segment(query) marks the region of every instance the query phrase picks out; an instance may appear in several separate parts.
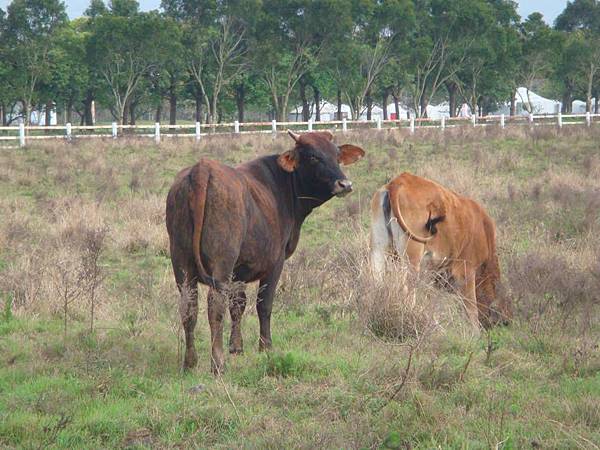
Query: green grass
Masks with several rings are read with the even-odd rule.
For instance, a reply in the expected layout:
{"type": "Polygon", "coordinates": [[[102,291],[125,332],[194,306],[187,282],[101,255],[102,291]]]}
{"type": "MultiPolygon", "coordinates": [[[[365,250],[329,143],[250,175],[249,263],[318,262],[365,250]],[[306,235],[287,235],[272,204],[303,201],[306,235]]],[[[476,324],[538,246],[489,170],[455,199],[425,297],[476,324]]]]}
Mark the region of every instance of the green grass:
{"type": "Polygon", "coordinates": [[[176,172],[204,155],[233,164],[266,152],[281,151],[290,144],[285,138],[241,138],[230,141],[172,142],[157,148],[151,141],[41,145],[22,150],[0,150],[0,234],[0,447],[15,448],[210,448],[505,448],[596,448],[600,439],[600,332],[594,267],[600,257],[600,217],[589,210],[600,183],[597,132],[527,135],[522,131],[502,133],[420,132],[413,138],[389,134],[348,135],[347,141],[363,145],[369,157],[346,170],[358,190],[344,200],[334,199],[307,219],[297,253],[287,264],[277,296],[272,326],[274,351],[258,353],[258,321],[250,300],[243,325],[245,354],[227,357],[225,374],[217,379],[210,374],[209,333],[203,296],[197,329],[198,368],[190,373],[180,372],[181,334],[163,220],[164,197],[176,172]],[[496,220],[505,292],[515,301],[516,322],[473,339],[458,325],[422,340],[384,341],[365,329],[348,255],[365,239],[371,193],[390,178],[404,170],[427,176],[481,201],[496,220]],[[94,333],[89,334],[88,306],[82,298],[70,305],[67,332],[64,336],[60,299],[52,282],[55,257],[63,249],[76,256],[77,229],[68,227],[81,222],[87,224],[102,223],[110,228],[101,262],[104,274],[94,333]],[[548,278],[537,280],[527,256],[543,262],[548,278]]]}

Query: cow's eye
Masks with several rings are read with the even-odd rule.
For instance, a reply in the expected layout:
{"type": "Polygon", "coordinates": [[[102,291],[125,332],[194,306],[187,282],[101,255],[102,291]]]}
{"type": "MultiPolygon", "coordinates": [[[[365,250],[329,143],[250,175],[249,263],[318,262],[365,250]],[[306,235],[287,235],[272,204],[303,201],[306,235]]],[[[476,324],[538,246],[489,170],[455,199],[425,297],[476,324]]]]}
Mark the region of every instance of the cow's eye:
{"type": "Polygon", "coordinates": [[[317,164],[319,162],[319,158],[318,158],[315,156],[310,156],[309,160],[311,164],[317,164]]]}

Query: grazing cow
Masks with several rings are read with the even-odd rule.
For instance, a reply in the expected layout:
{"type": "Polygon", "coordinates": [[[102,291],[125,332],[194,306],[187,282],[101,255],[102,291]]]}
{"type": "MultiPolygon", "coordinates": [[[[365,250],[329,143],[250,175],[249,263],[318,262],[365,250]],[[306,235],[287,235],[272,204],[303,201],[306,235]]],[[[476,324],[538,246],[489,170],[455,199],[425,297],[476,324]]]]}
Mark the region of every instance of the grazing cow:
{"type": "Polygon", "coordinates": [[[226,295],[232,297],[229,308],[232,322],[229,353],[241,353],[243,349],[241,330],[241,320],[246,304],[243,283],[260,281],[257,305],[260,328],[259,351],[271,348],[270,320],[273,298],[285,259],[292,255],[298,243],[302,223],[312,210],[335,196],[342,196],[352,192],[352,184],[340,169],[340,164],[348,165],[363,157],[365,152],[360,148],[349,144],[337,146],[332,142],[334,136],[328,132],[316,132],[300,135],[288,132],[295,142],[294,148],[281,154],[261,157],[233,168],[212,160],[202,159],[195,166],[180,171],[167,197],[166,216],[172,264],[177,284],[181,293],[180,312],[185,333],[186,346],[184,368],[196,366],[197,358],[194,343],[194,329],[197,317],[197,282],[208,285],[208,315],[212,344],[212,371],[219,374],[223,367],[223,319],[226,295]]]}
{"type": "Polygon", "coordinates": [[[409,265],[418,272],[422,265],[438,272],[448,274],[462,295],[470,322],[478,329],[480,322],[487,327],[499,319],[506,323],[512,316],[509,300],[503,299],[496,305],[496,284],[499,280],[500,275],[495,242],[496,236],[494,222],[478,203],[449,190],[434,182],[408,173],[403,173],[375,193],[372,199],[371,258],[374,274],[379,278],[385,269],[385,258],[390,248],[397,255],[408,259],[409,265]]]}

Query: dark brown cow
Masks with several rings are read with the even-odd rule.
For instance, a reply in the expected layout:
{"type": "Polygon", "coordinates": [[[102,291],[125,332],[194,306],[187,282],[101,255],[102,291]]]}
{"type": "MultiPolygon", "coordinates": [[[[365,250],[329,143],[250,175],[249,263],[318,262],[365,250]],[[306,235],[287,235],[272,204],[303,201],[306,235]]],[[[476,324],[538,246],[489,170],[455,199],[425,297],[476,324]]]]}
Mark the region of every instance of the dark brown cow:
{"type": "Polygon", "coordinates": [[[285,259],[293,253],[298,243],[302,223],[311,211],[334,196],[342,196],[352,191],[352,184],[341,171],[340,164],[351,164],[364,156],[364,150],[352,145],[335,146],[332,141],[333,135],[328,132],[317,132],[300,135],[289,132],[295,143],[294,148],[282,154],[262,157],[233,168],[214,161],[205,159],[179,173],[168,195],[166,213],[172,263],[177,284],[181,293],[180,311],[185,332],[186,346],[184,368],[196,366],[197,358],[194,343],[194,330],[197,318],[197,282],[208,285],[208,314],[212,343],[212,369],[216,374],[223,369],[223,317],[225,310],[225,293],[232,298],[229,306],[232,322],[229,352],[242,353],[241,319],[247,302],[242,283],[235,283],[238,292],[230,292],[231,281],[247,283],[260,280],[257,307],[260,327],[259,350],[271,348],[270,320],[273,298],[285,259]]]}

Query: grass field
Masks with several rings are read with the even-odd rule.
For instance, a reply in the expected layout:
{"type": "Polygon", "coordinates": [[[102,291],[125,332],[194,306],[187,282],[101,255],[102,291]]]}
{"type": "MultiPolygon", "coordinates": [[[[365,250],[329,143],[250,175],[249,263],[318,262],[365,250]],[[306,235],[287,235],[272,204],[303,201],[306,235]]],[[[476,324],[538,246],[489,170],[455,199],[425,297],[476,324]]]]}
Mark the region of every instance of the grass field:
{"type": "Polygon", "coordinates": [[[276,296],[272,326],[274,352],[258,353],[258,324],[254,307],[249,303],[244,321],[245,354],[227,358],[224,376],[210,376],[209,335],[203,290],[197,332],[199,367],[190,373],[180,372],[182,338],[164,220],[165,196],[176,172],[204,155],[233,164],[261,155],[285,150],[292,144],[288,136],[203,139],[202,143],[168,141],[157,147],[150,140],[37,144],[24,150],[0,149],[0,364],[0,448],[107,448],[111,447],[206,448],[599,448],[600,436],[600,130],[465,129],[420,131],[414,136],[391,132],[338,135],[336,140],[363,145],[368,157],[345,170],[357,188],[351,196],[330,201],[306,220],[297,253],[288,261],[276,296]],[[515,323],[474,337],[468,332],[458,298],[424,280],[418,289],[420,309],[406,312],[394,282],[378,286],[367,273],[368,205],[372,191],[403,170],[428,177],[481,202],[497,222],[503,293],[514,300],[515,323]]]}

